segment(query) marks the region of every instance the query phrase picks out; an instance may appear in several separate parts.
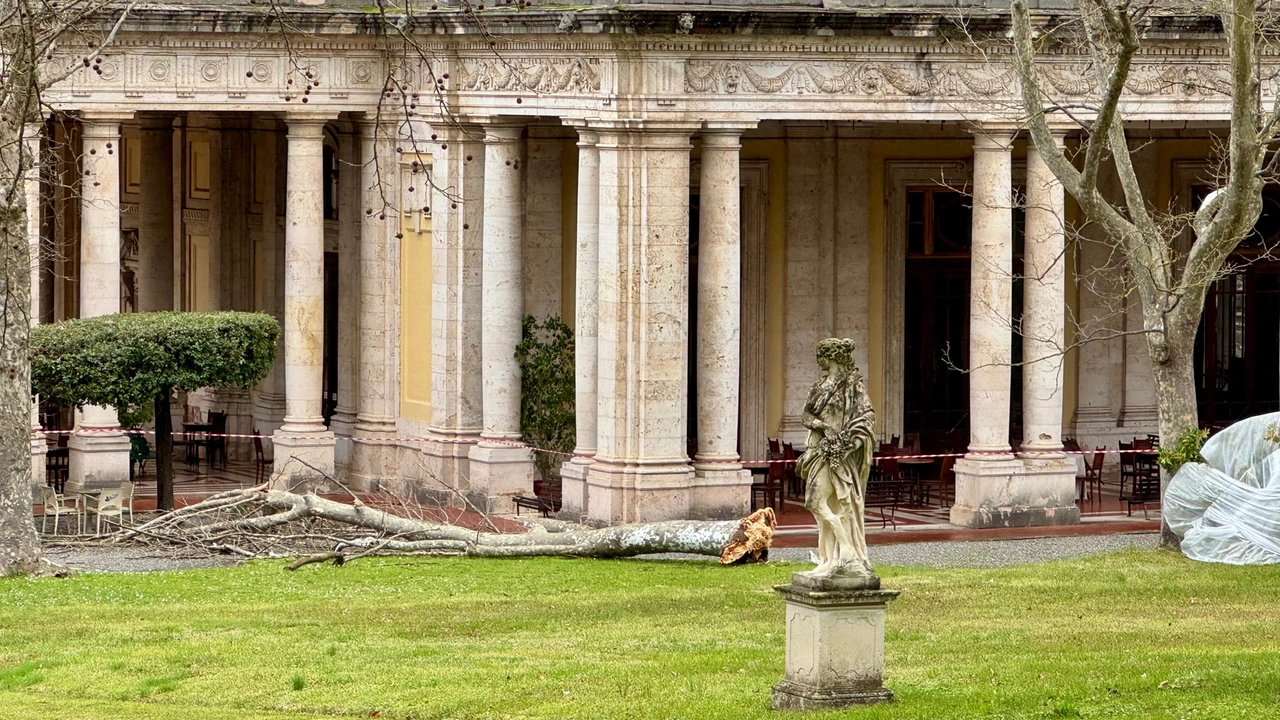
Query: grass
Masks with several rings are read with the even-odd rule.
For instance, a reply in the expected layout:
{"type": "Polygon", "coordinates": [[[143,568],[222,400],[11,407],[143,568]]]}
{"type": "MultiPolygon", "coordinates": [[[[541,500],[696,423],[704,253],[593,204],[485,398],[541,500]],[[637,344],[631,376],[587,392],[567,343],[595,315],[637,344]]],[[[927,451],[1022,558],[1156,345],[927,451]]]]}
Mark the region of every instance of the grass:
{"type": "MultiPolygon", "coordinates": [[[[289,574],[273,561],[231,569],[0,582],[0,718],[239,720],[318,716],[421,718],[779,718],[769,710],[769,689],[783,671],[783,612],[770,586],[783,582],[795,566],[720,567],[701,563],[547,560],[368,559],[340,568],[313,566],[289,574]]],[[[887,685],[898,694],[893,704],[807,718],[1280,718],[1280,568],[1205,566],[1164,551],[1131,551],[1060,563],[995,570],[881,569],[886,586],[904,591],[889,611],[886,643],[887,685]]]]}

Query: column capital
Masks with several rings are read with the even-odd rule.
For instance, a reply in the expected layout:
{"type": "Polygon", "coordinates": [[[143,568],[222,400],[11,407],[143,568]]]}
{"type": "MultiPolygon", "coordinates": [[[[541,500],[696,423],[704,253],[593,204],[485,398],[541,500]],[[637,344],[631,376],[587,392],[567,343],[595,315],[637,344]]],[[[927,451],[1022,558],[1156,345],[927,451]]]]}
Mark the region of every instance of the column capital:
{"type": "Polygon", "coordinates": [[[741,129],[719,128],[708,128],[699,132],[703,150],[737,150],[741,148],[741,129]]]}
{"type": "Polygon", "coordinates": [[[133,119],[136,114],[132,111],[81,111],[79,114],[80,121],[87,126],[92,125],[106,124],[109,125],[113,123],[117,125],[122,122],[133,119]]]}
{"type": "Polygon", "coordinates": [[[1013,142],[1019,131],[1019,126],[1013,123],[974,123],[968,131],[974,136],[974,151],[996,151],[1007,152],[1011,151],[1013,142]]]}
{"type": "Polygon", "coordinates": [[[297,112],[286,112],[284,119],[288,129],[288,135],[292,137],[319,137],[323,135],[323,128],[327,122],[337,119],[337,113],[329,112],[297,112]]]}
{"type": "Polygon", "coordinates": [[[572,128],[577,132],[579,139],[577,143],[578,147],[593,147],[599,142],[599,134],[597,126],[599,122],[599,118],[562,118],[561,123],[572,128]]]}
{"type": "Polygon", "coordinates": [[[488,144],[517,143],[524,139],[525,124],[501,121],[483,123],[484,142],[488,144]]]}

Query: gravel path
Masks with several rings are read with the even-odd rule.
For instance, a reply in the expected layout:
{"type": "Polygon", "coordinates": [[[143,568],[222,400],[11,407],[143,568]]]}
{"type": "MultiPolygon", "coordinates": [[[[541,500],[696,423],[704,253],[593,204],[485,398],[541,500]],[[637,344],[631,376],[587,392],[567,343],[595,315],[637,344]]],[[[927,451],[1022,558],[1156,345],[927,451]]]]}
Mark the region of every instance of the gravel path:
{"type": "MultiPolygon", "coordinates": [[[[1137,533],[1131,534],[1057,537],[988,541],[925,542],[870,546],[872,565],[918,566],[938,568],[988,568],[1037,563],[1081,557],[1098,553],[1131,548],[1153,548],[1158,546],[1159,533],[1137,533]]],[[[808,562],[813,548],[775,548],[770,551],[771,561],[808,562]]],[[[643,556],[647,559],[707,559],[696,555],[665,554],[643,556]]]]}
{"type": "Polygon", "coordinates": [[[230,556],[211,556],[180,550],[162,550],[121,546],[111,547],[54,547],[45,547],[45,556],[51,562],[85,572],[130,573],[235,566],[238,560],[230,556]]]}

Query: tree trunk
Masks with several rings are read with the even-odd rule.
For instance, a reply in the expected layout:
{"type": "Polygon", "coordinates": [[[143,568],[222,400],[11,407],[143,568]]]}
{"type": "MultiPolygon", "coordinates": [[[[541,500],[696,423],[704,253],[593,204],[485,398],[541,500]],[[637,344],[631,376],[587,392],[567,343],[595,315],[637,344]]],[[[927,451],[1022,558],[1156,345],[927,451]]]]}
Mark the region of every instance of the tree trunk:
{"type": "MultiPolygon", "coordinates": [[[[1163,363],[1152,357],[1152,368],[1156,387],[1159,429],[1161,444],[1168,447],[1173,447],[1187,431],[1199,428],[1194,370],[1193,335],[1190,342],[1178,342],[1172,337],[1167,344],[1168,357],[1163,363]]],[[[1179,539],[1162,519],[1161,545],[1177,548],[1179,544],[1179,539]]],[[[1163,497],[1171,472],[1162,470],[1161,496],[1163,509],[1163,497]]]]}
{"type": "MultiPolygon", "coordinates": [[[[339,555],[347,548],[377,551],[454,554],[483,557],[513,557],[546,556],[608,558],[674,552],[718,556],[723,563],[764,561],[772,541],[776,520],[771,508],[762,509],[738,521],[668,521],[589,529],[576,526],[559,532],[560,526],[538,526],[526,533],[492,533],[392,514],[360,503],[347,504],[308,494],[266,490],[265,486],[225,492],[158,517],[140,526],[122,531],[121,539],[161,540],[233,551],[248,558],[263,554],[261,539],[277,539],[290,534],[281,529],[292,523],[302,523],[311,537],[324,532],[308,521],[323,520],[370,530],[372,534],[341,540],[334,538],[339,555]]],[[[332,552],[310,557],[309,563],[336,558],[332,552]]]]}
{"type": "Polygon", "coordinates": [[[157,498],[157,509],[166,511],[174,509],[173,474],[173,453],[172,420],[170,413],[170,400],[171,388],[155,396],[155,419],[157,498]]]}
{"type": "Polygon", "coordinates": [[[5,299],[0,305],[0,576],[38,572],[41,562],[41,551],[32,511],[30,358],[29,354],[30,262],[25,203],[22,181],[27,165],[21,158],[23,141],[9,130],[14,124],[10,118],[0,139],[0,186],[3,190],[0,211],[0,291],[5,299]]]}

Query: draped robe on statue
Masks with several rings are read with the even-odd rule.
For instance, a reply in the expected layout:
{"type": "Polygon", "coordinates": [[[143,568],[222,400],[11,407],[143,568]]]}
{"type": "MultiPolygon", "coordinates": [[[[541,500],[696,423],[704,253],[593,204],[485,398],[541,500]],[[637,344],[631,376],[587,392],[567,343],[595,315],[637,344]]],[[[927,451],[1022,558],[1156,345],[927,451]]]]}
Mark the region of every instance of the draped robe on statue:
{"type": "Polygon", "coordinates": [[[806,482],[806,507],[814,510],[818,503],[824,503],[841,526],[836,532],[823,532],[823,519],[815,512],[819,527],[819,566],[858,561],[869,567],[864,528],[864,497],[875,445],[874,415],[857,369],[831,372],[812,387],[805,409],[804,424],[809,429],[805,452],[798,461],[798,472],[806,482]],[[852,542],[852,557],[840,558],[840,541],[845,538],[852,542]],[[823,477],[830,483],[831,492],[825,492],[823,477]]]}

